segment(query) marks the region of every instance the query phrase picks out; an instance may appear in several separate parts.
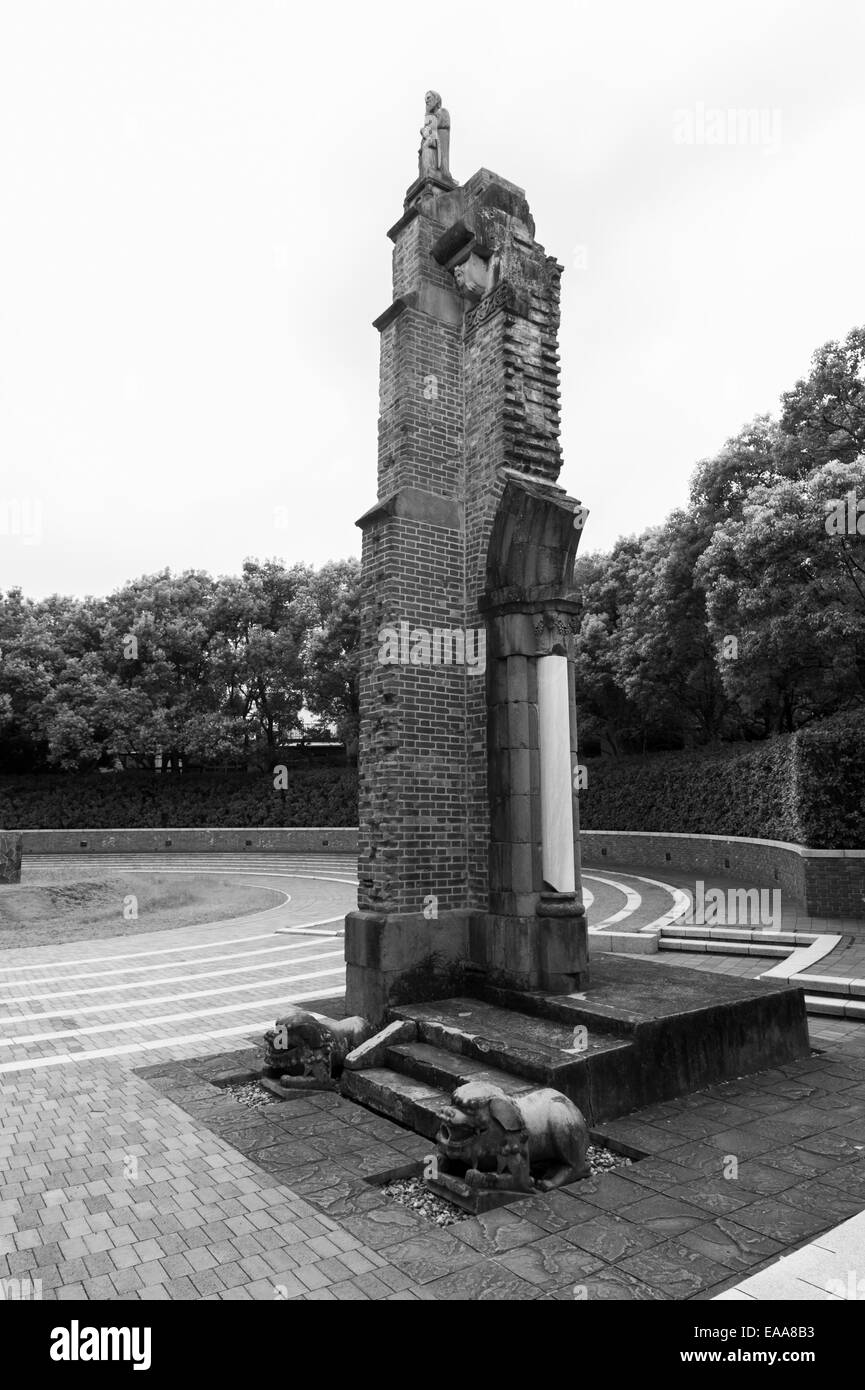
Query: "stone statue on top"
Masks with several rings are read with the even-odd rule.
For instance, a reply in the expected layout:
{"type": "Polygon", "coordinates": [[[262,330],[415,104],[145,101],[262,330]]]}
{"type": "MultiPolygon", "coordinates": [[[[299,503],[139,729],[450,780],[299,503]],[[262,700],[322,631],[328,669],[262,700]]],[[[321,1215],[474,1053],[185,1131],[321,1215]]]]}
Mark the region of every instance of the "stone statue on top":
{"type": "Polygon", "coordinates": [[[442,97],[436,92],[431,90],[426,93],[426,104],[424,124],[421,129],[421,143],[419,151],[419,178],[431,175],[450,181],[452,177],[449,167],[450,121],[449,112],[442,107],[442,97]]]}

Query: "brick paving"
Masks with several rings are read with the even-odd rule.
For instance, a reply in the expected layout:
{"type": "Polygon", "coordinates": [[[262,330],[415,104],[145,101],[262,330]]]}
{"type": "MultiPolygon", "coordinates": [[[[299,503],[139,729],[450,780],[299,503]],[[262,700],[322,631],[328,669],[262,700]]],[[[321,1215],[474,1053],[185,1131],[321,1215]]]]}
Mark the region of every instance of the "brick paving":
{"type": "MultiPolygon", "coordinates": [[[[0,951],[0,1077],[71,1063],[74,1058],[91,1060],[191,1055],[205,1049],[208,1039],[218,1039],[217,1047],[271,1022],[280,1003],[312,993],[342,992],[344,975],[341,931],[344,915],[354,901],[354,883],[339,858],[322,856],[314,866],[292,856],[273,855],[261,864],[234,857],[201,856],[172,860],[169,871],[181,873],[184,862],[200,874],[200,859],[254,876],[254,882],[277,885],[291,896],[286,904],[263,912],[207,925],[149,933],[140,930],[90,942],[16,948],[0,951]],[[309,935],[299,929],[317,923],[309,935]]],[[[24,882],[50,881],[56,874],[85,875],[155,863],[165,873],[165,860],[138,856],[115,865],[110,857],[57,856],[63,863],[25,862],[24,882]]]]}
{"type": "MultiPolygon", "coordinates": [[[[865,1208],[865,1026],[843,1020],[812,1018],[812,1037],[821,1054],[793,1066],[710,1089],[602,1127],[611,1140],[651,1155],[613,1174],[437,1231],[407,1209],[390,1205],[365,1178],[416,1163],[430,1144],[336,1096],[306,1097],[252,1112],[212,1085],[212,1074],[243,1052],[291,997],[340,1013],[342,942],[337,936],[281,935],[251,916],[204,927],[0,953],[0,1279],[41,1281],[41,1297],[64,1299],[215,1299],[706,1298],[722,1292],[865,1208]],[[730,1155],[740,1164],[736,1179],[723,1176],[730,1155]]],[[[284,926],[328,917],[334,930],[354,893],[338,862],[298,865],[284,926]],[[301,869],[331,869],[319,882],[299,876],[301,869]]],[[[703,955],[701,969],[726,964],[703,955]]]]}
{"type": "MultiPolygon", "coordinates": [[[[354,900],[351,866],[334,856],[307,863],[296,856],[270,856],[263,866],[292,901],[278,911],[170,932],[129,934],[87,943],[6,950],[0,959],[0,1278],[39,1281],[44,1298],[245,1298],[262,1296],[261,1279],[269,1279],[267,1297],[287,1297],[308,1286],[289,1271],[316,1254],[309,1242],[329,1235],[335,1225],[296,1195],[272,1183],[261,1169],[133,1074],[134,1066],[222,1048],[263,1030],[283,1003],[343,990],[341,919],[354,900]],[[296,935],[290,929],[313,920],[330,924],[331,935],[296,935]]],[[[91,876],[107,867],[146,867],[150,860],[69,856],[73,863],[25,861],[24,882],[91,876]]],[[[208,867],[222,871],[216,856],[208,856],[208,867]]],[[[168,867],[179,871],[185,861],[173,859],[168,867]]],[[[242,871],[257,871],[247,859],[242,871]]]]}

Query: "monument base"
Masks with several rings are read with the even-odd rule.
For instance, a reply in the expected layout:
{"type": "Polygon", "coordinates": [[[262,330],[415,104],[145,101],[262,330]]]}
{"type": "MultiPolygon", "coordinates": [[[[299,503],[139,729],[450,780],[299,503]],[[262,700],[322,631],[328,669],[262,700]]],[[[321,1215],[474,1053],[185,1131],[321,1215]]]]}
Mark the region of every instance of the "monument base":
{"type": "Polygon", "coordinates": [[[585,909],[575,895],[542,893],[535,916],[516,916],[501,914],[480,914],[470,930],[470,958],[480,969],[479,981],[520,990],[539,990],[555,994],[587,988],[589,980],[587,924],[585,909]]]}
{"type": "Polygon", "coordinates": [[[545,1085],[568,1095],[591,1125],[724,1081],[808,1057],[810,1050],[803,990],[786,983],[741,979],[611,955],[593,957],[591,986],[583,991],[560,994],[511,990],[474,978],[472,994],[390,1007],[388,1017],[415,1024],[415,1041],[388,1047],[378,1067],[343,1072],[342,1093],[433,1140],[454,1089],[470,1081],[483,1080],[513,1094],[545,1085]]]}

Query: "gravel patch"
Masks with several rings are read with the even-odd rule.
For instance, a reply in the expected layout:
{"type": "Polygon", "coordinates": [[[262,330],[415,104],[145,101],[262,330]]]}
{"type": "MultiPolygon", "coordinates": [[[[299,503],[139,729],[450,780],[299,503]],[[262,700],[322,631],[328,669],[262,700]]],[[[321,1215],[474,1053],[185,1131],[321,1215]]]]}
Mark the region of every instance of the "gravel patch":
{"type": "Polygon", "coordinates": [[[590,1144],[587,1151],[587,1157],[590,1167],[592,1176],[599,1176],[616,1168],[630,1166],[633,1161],[604,1147],[590,1144]]]}
{"type": "Polygon", "coordinates": [[[390,1200],[414,1211],[432,1224],[443,1227],[468,1218],[470,1214],[443,1198],[431,1192],[420,1177],[412,1177],[392,1180],[380,1187],[381,1193],[390,1200]]]}
{"type": "Polygon", "coordinates": [[[273,1104],[280,1104],[279,1099],[270,1093],[257,1081],[227,1086],[223,1090],[236,1101],[253,1109],[262,1109],[273,1104]]]}

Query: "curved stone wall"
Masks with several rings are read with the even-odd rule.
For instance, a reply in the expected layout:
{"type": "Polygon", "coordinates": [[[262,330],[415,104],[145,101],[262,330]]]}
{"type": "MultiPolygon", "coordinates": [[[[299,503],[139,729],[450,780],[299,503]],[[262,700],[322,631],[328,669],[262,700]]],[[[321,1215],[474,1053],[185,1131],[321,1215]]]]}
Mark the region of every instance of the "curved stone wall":
{"type": "Polygon", "coordinates": [[[674,872],[728,876],[745,885],[777,887],[805,909],[811,917],[865,919],[865,850],[835,850],[813,849],[785,842],[710,835],[695,835],[597,830],[581,832],[582,859],[585,866],[598,867],[603,865],[642,866],[658,871],[667,866],[674,872]]]}
{"type": "MultiPolygon", "coordinates": [[[[583,864],[597,868],[605,864],[689,873],[728,876],[745,885],[778,887],[814,917],[865,919],[865,850],[818,850],[783,842],[720,836],[614,831],[580,831],[583,864]]],[[[313,853],[325,851],[356,855],[359,835],[356,827],[290,828],[207,828],[42,830],[0,831],[0,882],[17,882],[20,875],[20,843],[25,853],[139,853],[252,852],[313,853]]]]}

